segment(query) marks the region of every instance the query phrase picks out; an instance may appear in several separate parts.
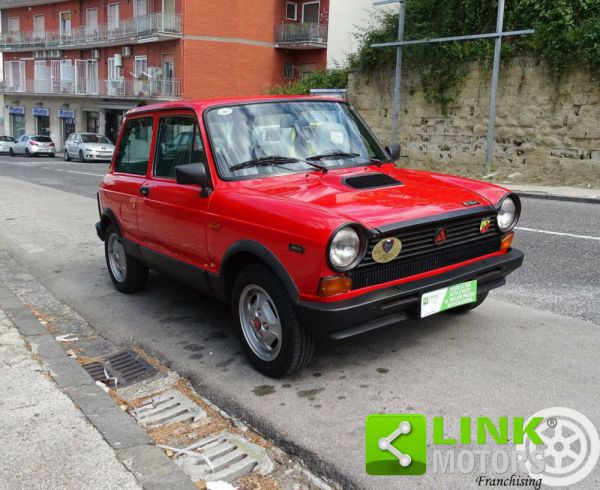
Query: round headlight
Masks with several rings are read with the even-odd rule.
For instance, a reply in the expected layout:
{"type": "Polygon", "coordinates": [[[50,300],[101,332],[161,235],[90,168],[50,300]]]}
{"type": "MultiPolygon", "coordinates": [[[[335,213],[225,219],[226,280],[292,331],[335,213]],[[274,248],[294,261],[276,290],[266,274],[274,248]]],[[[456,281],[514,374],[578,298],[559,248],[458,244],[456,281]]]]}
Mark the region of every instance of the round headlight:
{"type": "Polygon", "coordinates": [[[329,259],[332,266],[336,269],[341,270],[350,267],[356,260],[360,254],[361,248],[360,238],[358,234],[353,228],[348,226],[341,229],[334,235],[331,241],[329,249],[329,259]]]}
{"type": "Polygon", "coordinates": [[[517,206],[514,200],[510,197],[506,197],[503,201],[499,209],[497,217],[497,221],[500,231],[505,232],[509,231],[515,226],[518,220],[517,210],[517,206]]]}

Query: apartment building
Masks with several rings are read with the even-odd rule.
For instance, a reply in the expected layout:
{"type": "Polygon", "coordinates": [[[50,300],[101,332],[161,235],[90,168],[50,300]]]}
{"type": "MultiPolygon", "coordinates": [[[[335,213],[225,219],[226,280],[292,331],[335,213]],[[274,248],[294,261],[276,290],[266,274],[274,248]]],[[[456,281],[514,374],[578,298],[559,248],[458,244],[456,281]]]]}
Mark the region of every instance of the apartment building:
{"type": "Polygon", "coordinates": [[[184,98],[262,94],[271,86],[296,80],[308,73],[326,67],[329,0],[222,0],[218,2],[199,0],[0,0],[1,17],[0,50],[3,54],[3,79],[0,92],[4,97],[5,133],[16,137],[24,133],[49,134],[60,149],[70,133],[78,131],[100,132],[115,140],[125,111],[140,104],[184,98]]]}

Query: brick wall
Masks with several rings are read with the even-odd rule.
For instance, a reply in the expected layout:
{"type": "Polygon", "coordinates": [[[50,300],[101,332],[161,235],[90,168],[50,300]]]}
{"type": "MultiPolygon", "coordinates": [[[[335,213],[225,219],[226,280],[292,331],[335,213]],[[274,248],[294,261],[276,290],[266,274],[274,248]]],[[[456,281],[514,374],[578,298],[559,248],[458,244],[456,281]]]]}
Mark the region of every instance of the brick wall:
{"type": "MultiPolygon", "coordinates": [[[[528,58],[521,58],[502,65],[497,106],[496,139],[492,180],[503,182],[522,182],[600,187],[600,81],[586,72],[574,71],[568,74],[557,84],[549,76],[546,66],[528,58]]],[[[439,106],[427,103],[420,89],[417,76],[409,70],[404,72],[399,138],[405,153],[405,161],[409,166],[482,177],[490,91],[490,73],[474,64],[455,102],[444,115],[439,106]]],[[[349,97],[383,142],[390,140],[391,111],[394,77],[392,69],[384,69],[365,75],[357,73],[350,74],[349,97]]]]}

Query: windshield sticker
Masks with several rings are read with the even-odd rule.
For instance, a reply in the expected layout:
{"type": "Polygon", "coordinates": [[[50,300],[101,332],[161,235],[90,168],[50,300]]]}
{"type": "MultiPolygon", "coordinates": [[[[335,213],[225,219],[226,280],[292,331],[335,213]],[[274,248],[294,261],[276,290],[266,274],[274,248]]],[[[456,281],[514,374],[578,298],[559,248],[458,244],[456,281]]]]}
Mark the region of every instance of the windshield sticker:
{"type": "Polygon", "coordinates": [[[342,132],[338,131],[332,131],[330,134],[330,139],[331,143],[336,144],[344,144],[344,135],[342,132]]]}
{"type": "Polygon", "coordinates": [[[233,110],[230,108],[222,108],[217,111],[218,116],[219,115],[222,116],[226,116],[232,114],[233,110]]]}

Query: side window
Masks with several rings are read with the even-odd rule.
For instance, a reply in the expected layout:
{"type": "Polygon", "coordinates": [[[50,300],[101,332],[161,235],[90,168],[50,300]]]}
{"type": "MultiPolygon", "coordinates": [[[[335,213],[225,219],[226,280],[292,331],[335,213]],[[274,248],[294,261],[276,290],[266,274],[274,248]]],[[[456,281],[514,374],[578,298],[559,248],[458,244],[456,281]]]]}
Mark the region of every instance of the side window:
{"type": "Polygon", "coordinates": [[[191,163],[206,163],[206,158],[199,133],[196,118],[192,116],[169,116],[160,118],[154,166],[154,175],[158,177],[175,178],[175,168],[179,165],[191,163]]]}
{"type": "Polygon", "coordinates": [[[140,175],[145,175],[149,159],[152,137],[153,117],[145,117],[128,120],[120,143],[117,157],[114,168],[115,172],[119,172],[140,175]]]}

